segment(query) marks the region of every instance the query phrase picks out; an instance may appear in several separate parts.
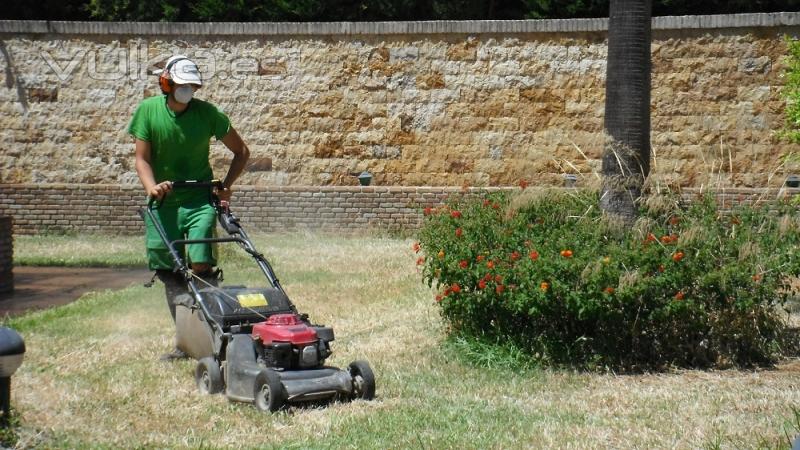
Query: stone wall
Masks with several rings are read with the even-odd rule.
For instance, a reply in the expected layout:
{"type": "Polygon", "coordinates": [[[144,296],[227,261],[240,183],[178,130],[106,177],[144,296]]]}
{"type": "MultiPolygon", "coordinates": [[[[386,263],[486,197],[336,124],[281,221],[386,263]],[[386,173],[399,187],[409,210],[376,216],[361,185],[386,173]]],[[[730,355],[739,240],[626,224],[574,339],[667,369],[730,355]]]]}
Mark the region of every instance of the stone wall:
{"type": "Polygon", "coordinates": [[[14,288],[13,269],[13,221],[11,217],[4,217],[0,215],[0,294],[12,292],[14,288]]]}
{"type": "MultiPolygon", "coordinates": [[[[232,210],[241,220],[248,232],[272,232],[295,231],[304,229],[354,233],[369,231],[412,232],[422,224],[424,207],[440,207],[448,197],[455,195],[481,195],[488,192],[516,191],[520,188],[389,187],[322,186],[309,187],[243,186],[233,195],[232,210]]],[[[144,204],[143,192],[140,186],[100,185],[77,186],[57,185],[26,185],[0,184],[0,216],[14,216],[14,234],[22,235],[52,233],[143,234],[143,224],[137,210],[144,204]]],[[[787,195],[799,195],[800,189],[735,188],[716,191],[722,209],[743,202],[755,202],[787,195]]],[[[690,202],[702,189],[688,188],[683,191],[684,198],[690,202]]],[[[5,234],[0,227],[0,245],[6,235],[10,244],[10,233],[5,234]]]]}
{"type": "MultiPolygon", "coordinates": [[[[145,97],[157,94],[155,77],[147,73],[178,51],[198,60],[207,82],[198,95],[225,109],[253,152],[253,159],[241,183],[256,186],[357,185],[356,174],[368,169],[379,186],[513,186],[522,178],[534,185],[561,185],[564,173],[598,171],[602,152],[607,21],[603,19],[576,20],[298,24],[171,24],[26,22],[0,21],[0,183],[136,184],[131,139],[124,130],[136,105],[145,97]]],[[[800,12],[726,16],[662,17],[653,19],[652,136],[655,177],[669,183],[699,187],[713,179],[739,187],[777,185],[796,167],[781,164],[784,156],[800,152],[800,147],[779,142],[774,132],[783,125],[782,74],[787,49],[782,36],[800,33],[800,12]]],[[[222,145],[212,144],[215,175],[222,176],[229,160],[222,145]]]]}

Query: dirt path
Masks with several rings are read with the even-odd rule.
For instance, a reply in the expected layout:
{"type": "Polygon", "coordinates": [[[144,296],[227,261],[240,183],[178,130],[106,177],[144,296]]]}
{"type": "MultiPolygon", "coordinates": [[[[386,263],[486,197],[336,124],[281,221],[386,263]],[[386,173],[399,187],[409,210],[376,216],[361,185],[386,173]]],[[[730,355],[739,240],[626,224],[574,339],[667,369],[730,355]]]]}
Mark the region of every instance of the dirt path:
{"type": "Polygon", "coordinates": [[[0,294],[0,317],[8,315],[17,315],[30,310],[47,308],[66,304],[75,300],[85,293],[109,289],[121,289],[135,283],[143,284],[151,279],[152,272],[145,269],[119,268],[79,268],[16,266],[13,270],[15,291],[10,294],[0,294]]]}

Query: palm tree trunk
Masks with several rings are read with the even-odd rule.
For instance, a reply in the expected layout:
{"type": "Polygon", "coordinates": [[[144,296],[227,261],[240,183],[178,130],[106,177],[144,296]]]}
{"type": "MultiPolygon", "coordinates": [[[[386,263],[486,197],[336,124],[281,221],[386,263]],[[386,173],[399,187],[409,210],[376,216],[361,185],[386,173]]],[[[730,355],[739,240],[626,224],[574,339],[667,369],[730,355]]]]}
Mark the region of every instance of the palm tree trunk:
{"type": "Polygon", "coordinates": [[[652,0],[610,0],[606,89],[605,118],[604,128],[606,133],[602,163],[603,182],[601,206],[607,213],[617,216],[630,226],[637,217],[637,201],[642,193],[642,187],[650,169],[650,88],[651,66],[650,50],[651,36],[651,10],[652,0]]]}

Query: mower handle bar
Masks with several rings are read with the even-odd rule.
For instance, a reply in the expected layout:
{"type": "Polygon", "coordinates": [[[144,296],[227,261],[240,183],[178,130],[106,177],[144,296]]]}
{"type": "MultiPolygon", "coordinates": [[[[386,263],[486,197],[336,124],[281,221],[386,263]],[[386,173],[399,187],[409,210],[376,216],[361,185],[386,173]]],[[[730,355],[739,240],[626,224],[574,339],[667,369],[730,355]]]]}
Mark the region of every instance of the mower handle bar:
{"type": "MultiPolygon", "coordinates": [[[[178,189],[185,188],[203,188],[207,189],[211,188],[224,189],[224,185],[222,181],[217,179],[209,181],[188,180],[172,181],[171,184],[173,189],[178,188],[178,189]]],[[[166,194],[159,200],[154,197],[150,196],[147,205],[148,209],[158,209],[162,205],[167,194],[166,194]]]]}

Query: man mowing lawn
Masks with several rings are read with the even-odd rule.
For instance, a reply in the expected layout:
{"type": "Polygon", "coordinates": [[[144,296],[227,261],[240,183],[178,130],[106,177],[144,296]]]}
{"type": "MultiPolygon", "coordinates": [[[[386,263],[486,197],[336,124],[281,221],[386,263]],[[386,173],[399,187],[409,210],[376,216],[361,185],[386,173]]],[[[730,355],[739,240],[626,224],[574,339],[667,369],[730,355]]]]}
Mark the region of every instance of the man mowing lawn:
{"type": "MultiPolygon", "coordinates": [[[[209,159],[211,137],[221,140],[234,156],[223,182],[224,188],[216,193],[222,201],[230,201],[231,187],[243,170],[249,157],[249,150],[224,113],[208,102],[193,98],[194,94],[203,84],[200,72],[195,62],[182,55],[176,55],[167,60],[165,67],[159,74],[159,85],[163,95],[152,96],[142,101],[131,120],[128,131],[134,138],[137,174],[148,196],[163,202],[156,211],[156,215],[166,231],[170,240],[211,238],[214,234],[216,213],[208,200],[208,193],[195,189],[173,189],[172,181],[181,180],[209,181],[214,179],[209,159]]],[[[146,220],[146,243],[149,267],[164,284],[167,303],[174,322],[176,316],[175,297],[186,291],[186,285],[181,276],[173,272],[173,261],[151,222],[146,220]]],[[[217,274],[213,269],[216,264],[214,249],[210,244],[193,244],[188,246],[188,258],[193,272],[210,283],[215,283],[217,274]]],[[[165,360],[186,358],[186,354],[177,348],[161,357],[165,360]]]]}

